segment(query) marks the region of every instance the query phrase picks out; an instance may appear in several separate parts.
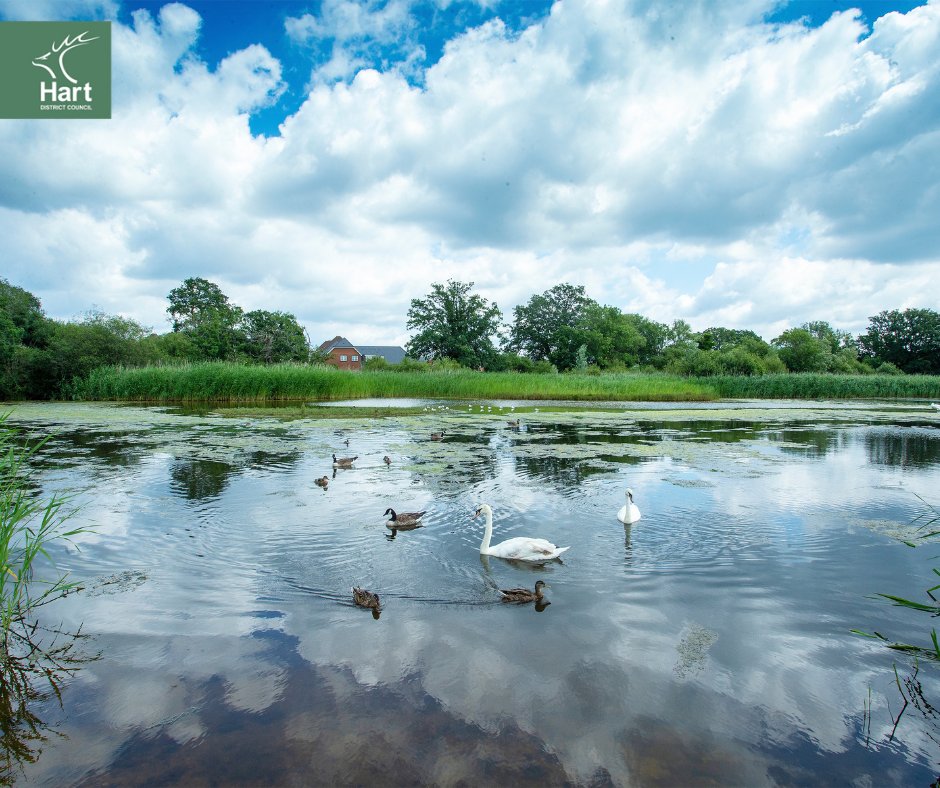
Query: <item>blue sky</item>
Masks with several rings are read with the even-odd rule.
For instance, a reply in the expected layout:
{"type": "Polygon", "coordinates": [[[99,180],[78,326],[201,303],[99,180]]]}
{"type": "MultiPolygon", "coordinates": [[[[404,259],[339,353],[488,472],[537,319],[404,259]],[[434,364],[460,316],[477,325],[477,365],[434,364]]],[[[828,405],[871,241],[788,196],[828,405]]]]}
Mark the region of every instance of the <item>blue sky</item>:
{"type": "Polygon", "coordinates": [[[661,2],[642,0],[511,2],[464,0],[119,2],[115,0],[2,0],[0,19],[109,19],[113,25],[113,118],[109,121],[0,121],[0,252],[4,278],[39,295],[49,315],[67,320],[94,306],[166,331],[166,294],[187,276],[206,276],[244,308],[293,311],[316,342],[340,333],[366,345],[405,341],[408,303],[448,277],[471,282],[504,312],[560,282],[582,283],[596,300],[664,322],[753,329],[768,339],[808,320],[823,320],[858,334],[881,309],[940,306],[940,2],[661,2]]]}

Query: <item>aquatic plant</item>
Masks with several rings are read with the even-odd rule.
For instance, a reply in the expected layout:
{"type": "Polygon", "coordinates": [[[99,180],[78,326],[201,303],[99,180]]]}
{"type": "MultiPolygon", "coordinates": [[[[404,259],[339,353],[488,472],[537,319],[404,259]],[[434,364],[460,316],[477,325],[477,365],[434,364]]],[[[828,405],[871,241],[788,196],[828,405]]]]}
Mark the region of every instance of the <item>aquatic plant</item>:
{"type": "MultiPolygon", "coordinates": [[[[930,646],[920,646],[896,641],[876,631],[871,633],[856,629],[851,630],[852,633],[882,641],[891,649],[934,661],[940,662],[940,642],[935,628],[930,629],[930,646]]],[[[920,543],[933,542],[940,534],[940,511],[915,493],[916,497],[922,502],[923,510],[913,522],[920,522],[914,541],[904,540],[908,546],[915,547],[920,543]]],[[[891,601],[894,605],[929,614],[933,617],[940,616],[940,601],[934,596],[934,592],[940,590],[940,583],[929,588],[925,591],[931,602],[920,602],[891,594],[879,593],[874,596],[891,601]]],[[[932,572],[940,578],[940,569],[933,567],[932,572]]]]}
{"type": "Polygon", "coordinates": [[[931,398],[940,396],[940,376],[918,375],[901,376],[888,374],[862,375],[818,373],[782,373],[753,376],[720,375],[691,379],[702,384],[712,386],[721,398],[784,399],[866,399],[931,398]]]}
{"type": "Polygon", "coordinates": [[[45,741],[47,727],[34,711],[36,704],[53,697],[61,701],[60,686],[62,678],[75,672],[80,664],[92,658],[80,655],[75,647],[82,635],[40,625],[35,616],[36,609],[64,596],[77,588],[76,584],[67,582],[67,576],[56,571],[47,549],[52,541],[71,538],[87,528],[64,529],[70,513],[65,511],[67,497],[54,496],[43,504],[27,488],[26,466],[45,441],[26,447],[19,445],[12,430],[5,426],[9,413],[0,417],[0,734],[0,784],[12,784],[15,765],[36,760],[40,744],[45,741]],[[44,578],[42,571],[52,567],[52,579],[44,578]]]}
{"type": "Polygon", "coordinates": [[[2,414],[0,418],[0,671],[9,660],[18,642],[27,642],[28,620],[35,609],[65,595],[77,586],[67,581],[67,575],[56,572],[46,547],[54,540],[66,540],[88,529],[82,528],[64,529],[69,514],[64,510],[67,498],[55,494],[46,502],[39,501],[27,488],[26,468],[30,459],[43,445],[44,441],[25,447],[18,445],[12,431],[5,425],[9,414],[2,414]],[[54,569],[52,579],[45,577],[36,568],[42,558],[54,569]]]}
{"type": "Polygon", "coordinates": [[[350,372],[323,365],[281,364],[262,366],[223,362],[206,362],[172,366],[156,366],[137,368],[107,367],[94,370],[75,390],[75,399],[155,402],[332,400],[399,397],[453,399],[542,399],[636,401],[707,401],[718,396],[708,384],[670,375],[624,373],[604,375],[531,375],[515,373],[482,373],[466,370],[407,372],[378,371],[350,372]]]}

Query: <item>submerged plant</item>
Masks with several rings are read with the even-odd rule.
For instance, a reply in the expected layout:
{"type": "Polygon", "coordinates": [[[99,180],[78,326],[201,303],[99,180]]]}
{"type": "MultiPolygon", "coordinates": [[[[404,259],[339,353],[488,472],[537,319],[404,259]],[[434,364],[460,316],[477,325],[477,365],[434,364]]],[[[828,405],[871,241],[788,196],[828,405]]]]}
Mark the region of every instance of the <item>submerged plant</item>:
{"type": "Polygon", "coordinates": [[[68,529],[62,528],[69,516],[64,511],[66,497],[55,495],[46,502],[39,501],[27,488],[27,465],[30,459],[43,445],[44,441],[25,448],[18,445],[11,430],[6,427],[7,414],[0,415],[0,666],[7,660],[11,645],[36,608],[62,596],[75,588],[75,584],[67,582],[67,576],[57,572],[46,548],[54,540],[66,540],[86,530],[82,528],[68,529]],[[54,570],[50,580],[36,569],[42,558],[54,570]]]}
{"type": "MultiPolygon", "coordinates": [[[[930,645],[920,646],[896,641],[876,631],[871,633],[856,629],[850,631],[855,634],[883,641],[892,649],[930,660],[940,662],[940,642],[935,628],[930,629],[930,645]]],[[[921,522],[917,529],[916,541],[904,541],[908,545],[915,548],[918,543],[933,542],[940,534],[937,529],[940,524],[940,512],[918,495],[924,509],[915,519],[913,523],[921,522]]],[[[929,613],[933,617],[940,616],[940,600],[933,594],[940,589],[940,583],[930,587],[925,591],[931,602],[920,602],[891,594],[879,593],[874,596],[891,601],[895,605],[917,611],[929,613]]],[[[940,569],[933,567],[932,572],[940,578],[940,569]]]]}
{"type": "Polygon", "coordinates": [[[54,696],[61,701],[59,686],[62,678],[76,671],[85,658],[76,653],[75,644],[81,633],[70,633],[40,625],[35,615],[37,609],[75,590],[77,586],[55,568],[46,547],[53,541],[70,538],[88,529],[63,527],[70,514],[64,510],[67,498],[56,495],[43,504],[27,487],[27,465],[44,442],[28,447],[21,447],[6,424],[8,413],[0,417],[0,731],[3,735],[0,750],[0,785],[11,782],[14,764],[36,760],[39,745],[46,739],[44,725],[33,710],[37,703],[54,696]],[[43,574],[51,569],[51,579],[43,574]]]}

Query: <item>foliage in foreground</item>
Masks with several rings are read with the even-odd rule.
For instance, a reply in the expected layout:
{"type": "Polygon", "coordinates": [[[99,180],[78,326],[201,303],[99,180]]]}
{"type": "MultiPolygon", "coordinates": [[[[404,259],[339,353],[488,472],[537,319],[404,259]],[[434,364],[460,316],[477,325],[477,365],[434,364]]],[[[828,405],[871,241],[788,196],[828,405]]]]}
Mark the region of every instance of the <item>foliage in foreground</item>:
{"type": "Polygon", "coordinates": [[[66,595],[77,587],[54,569],[47,548],[52,541],[71,538],[86,529],[64,529],[68,515],[63,509],[67,500],[57,495],[44,504],[27,490],[26,472],[28,462],[43,443],[25,448],[18,445],[6,422],[8,414],[0,415],[0,785],[14,784],[16,767],[35,760],[50,729],[35,713],[35,705],[54,697],[61,701],[60,684],[63,678],[74,673],[87,658],[78,653],[76,646],[83,634],[68,633],[41,624],[35,617],[36,609],[66,595]],[[41,573],[52,566],[53,579],[45,579],[41,573]]]}
{"type": "Polygon", "coordinates": [[[64,575],[56,573],[52,580],[43,578],[36,567],[44,561],[52,564],[47,547],[53,540],[67,540],[85,530],[81,528],[68,530],[63,528],[68,516],[63,510],[67,499],[55,495],[47,502],[38,501],[26,488],[27,463],[43,443],[25,449],[18,446],[10,429],[6,427],[7,414],[0,415],[0,668],[5,663],[18,641],[23,640],[29,617],[39,607],[59,598],[74,588],[64,575]]]}

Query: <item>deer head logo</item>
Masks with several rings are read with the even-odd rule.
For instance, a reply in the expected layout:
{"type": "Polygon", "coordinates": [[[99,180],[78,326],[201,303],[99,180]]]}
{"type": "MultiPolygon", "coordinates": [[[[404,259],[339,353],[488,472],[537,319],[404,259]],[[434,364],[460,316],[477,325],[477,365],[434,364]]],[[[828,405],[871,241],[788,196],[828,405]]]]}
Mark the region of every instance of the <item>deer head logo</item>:
{"type": "Polygon", "coordinates": [[[54,80],[58,77],[50,64],[54,66],[57,61],[59,70],[64,77],[73,84],[78,82],[65,70],[64,59],[66,54],[76,48],[97,40],[98,37],[86,38],[88,31],[84,31],[79,34],[71,37],[67,36],[58,44],[54,43],[49,51],[33,60],[32,64],[48,71],[54,80]],[[52,58],[57,54],[57,60],[52,58]]]}

